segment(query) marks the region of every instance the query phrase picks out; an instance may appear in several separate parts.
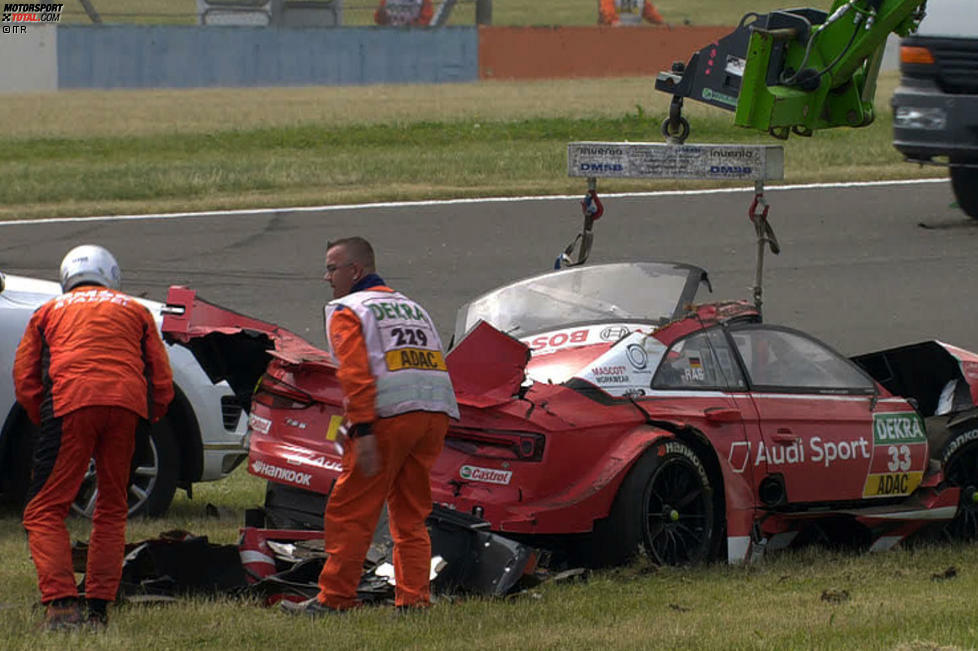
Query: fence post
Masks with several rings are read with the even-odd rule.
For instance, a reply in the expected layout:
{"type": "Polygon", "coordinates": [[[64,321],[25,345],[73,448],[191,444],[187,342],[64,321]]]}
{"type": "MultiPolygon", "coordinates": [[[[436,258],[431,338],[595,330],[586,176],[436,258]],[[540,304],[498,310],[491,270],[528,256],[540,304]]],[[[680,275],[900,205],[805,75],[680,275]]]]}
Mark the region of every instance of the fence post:
{"type": "Polygon", "coordinates": [[[92,22],[98,24],[102,23],[102,20],[95,8],[89,0],[80,0],[81,5],[92,22]]]}
{"type": "Polygon", "coordinates": [[[477,25],[492,25],[492,0],[476,0],[476,6],[475,21],[477,25]]]}

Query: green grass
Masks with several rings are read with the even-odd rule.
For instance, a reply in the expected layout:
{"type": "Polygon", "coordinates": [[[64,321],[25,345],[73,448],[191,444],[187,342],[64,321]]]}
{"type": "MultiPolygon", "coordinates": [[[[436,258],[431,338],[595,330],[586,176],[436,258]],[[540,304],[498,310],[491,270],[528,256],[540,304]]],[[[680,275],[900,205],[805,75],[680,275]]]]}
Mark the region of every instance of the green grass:
{"type": "MultiPolygon", "coordinates": [[[[0,219],[363,202],[535,194],[577,194],[583,181],[566,177],[566,143],[577,140],[662,142],[659,127],[667,111],[668,97],[652,92],[648,78],[486,83],[447,86],[399,86],[348,88],[89,92],[0,96],[0,112],[26,128],[15,134],[0,135],[0,219]]],[[[881,108],[877,121],[870,128],[826,130],[809,139],[793,138],[786,142],[786,182],[841,181],[943,175],[943,170],[906,165],[892,146],[890,111],[881,108]]],[[[778,143],[768,136],[733,127],[731,113],[691,103],[685,112],[694,127],[690,142],[733,142],[778,143]]],[[[600,181],[601,192],[698,187],[699,182],[600,181]]],[[[892,73],[884,80],[877,105],[883,107],[896,82],[892,73]]]]}
{"type": "MultiPolygon", "coordinates": [[[[626,568],[597,573],[580,583],[544,583],[528,593],[503,600],[467,599],[439,603],[427,614],[398,618],[386,608],[375,608],[324,621],[297,620],[251,601],[196,598],[165,606],[129,606],[115,610],[110,628],[103,636],[35,634],[37,589],[24,535],[15,515],[0,518],[0,586],[0,649],[104,648],[108,649],[269,648],[502,649],[612,648],[767,649],[928,649],[973,648],[978,629],[973,617],[973,596],[978,588],[978,546],[955,544],[864,555],[812,550],[770,556],[758,564],[736,567],[717,565],[690,569],[654,568],[640,562],[626,568]],[[841,595],[844,590],[849,598],[838,602],[823,599],[823,593],[841,595]],[[936,581],[950,566],[957,569],[955,578],[936,581]]],[[[142,540],[171,529],[184,529],[219,543],[235,543],[245,508],[261,503],[264,484],[241,469],[224,481],[199,485],[193,502],[179,495],[166,519],[130,522],[128,539],[142,540]],[[207,517],[206,503],[220,504],[220,518],[207,517]]],[[[88,524],[72,519],[70,528],[75,539],[87,539],[88,524]]]]}

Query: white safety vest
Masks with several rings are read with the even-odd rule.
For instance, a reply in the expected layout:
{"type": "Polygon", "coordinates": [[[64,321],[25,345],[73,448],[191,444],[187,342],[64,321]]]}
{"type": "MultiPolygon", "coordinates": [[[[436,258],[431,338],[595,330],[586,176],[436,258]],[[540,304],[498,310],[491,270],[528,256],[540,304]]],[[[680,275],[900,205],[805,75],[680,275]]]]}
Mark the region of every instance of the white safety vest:
{"type": "Polygon", "coordinates": [[[455,395],[447,369],[440,339],[427,312],[416,303],[398,292],[371,291],[367,290],[353,293],[327,303],[325,309],[326,330],[331,354],[336,358],[329,335],[331,319],[340,305],[352,310],[360,320],[366,346],[369,368],[376,380],[376,400],[375,409],[378,417],[388,417],[412,411],[427,411],[444,412],[456,420],[459,416],[455,395]]]}

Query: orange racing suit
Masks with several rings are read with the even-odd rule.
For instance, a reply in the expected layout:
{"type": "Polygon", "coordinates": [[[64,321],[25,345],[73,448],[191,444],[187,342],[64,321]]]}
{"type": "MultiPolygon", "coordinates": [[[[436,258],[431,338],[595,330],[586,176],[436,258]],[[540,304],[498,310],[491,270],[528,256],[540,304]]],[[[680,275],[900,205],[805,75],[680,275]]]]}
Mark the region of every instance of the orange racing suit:
{"type": "Polygon", "coordinates": [[[357,605],[356,594],[364,560],[385,501],[388,506],[393,540],[397,606],[422,607],[429,605],[430,539],[424,522],[432,508],[430,470],[441,451],[450,417],[458,418],[458,411],[437,333],[427,313],[411,300],[387,287],[379,277],[372,273],[355,284],[352,293],[327,305],[326,324],[329,346],[339,365],[337,376],[344,393],[346,418],[356,427],[369,424],[378,446],[381,469],[376,475],[368,477],[356,467],[354,446],[348,443],[343,456],[343,470],[329,496],[324,518],[326,562],[319,578],[319,602],[340,611],[357,605]]]}
{"type": "Polygon", "coordinates": [[[147,309],[129,295],[98,286],[80,286],[42,305],[32,316],[17,350],[13,372],[17,399],[33,422],[41,426],[34,454],[33,473],[23,520],[36,569],[43,603],[76,595],[68,532],[64,522],[93,456],[96,461],[98,489],[87,562],[86,597],[114,601],[120,580],[124,550],[128,485],[135,430],[139,418],[160,419],[174,395],[171,368],[155,321],[147,309]]]}
{"type": "MultiPolygon", "coordinates": [[[[618,5],[618,0],[599,0],[599,14],[598,21],[599,25],[610,25],[615,26],[620,24],[618,5]]],[[[654,5],[650,0],[643,0],[642,18],[649,23],[658,25],[664,23],[664,19],[654,5]]]]}

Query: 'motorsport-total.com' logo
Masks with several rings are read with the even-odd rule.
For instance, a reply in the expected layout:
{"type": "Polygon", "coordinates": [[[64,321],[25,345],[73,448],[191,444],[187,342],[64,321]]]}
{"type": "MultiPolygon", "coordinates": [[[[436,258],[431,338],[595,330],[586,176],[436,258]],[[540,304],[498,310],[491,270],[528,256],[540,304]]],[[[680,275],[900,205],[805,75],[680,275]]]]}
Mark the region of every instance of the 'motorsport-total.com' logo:
{"type": "Polygon", "coordinates": [[[4,3],[0,22],[7,24],[32,24],[55,23],[59,22],[64,5],[63,3],[4,3]]]}

